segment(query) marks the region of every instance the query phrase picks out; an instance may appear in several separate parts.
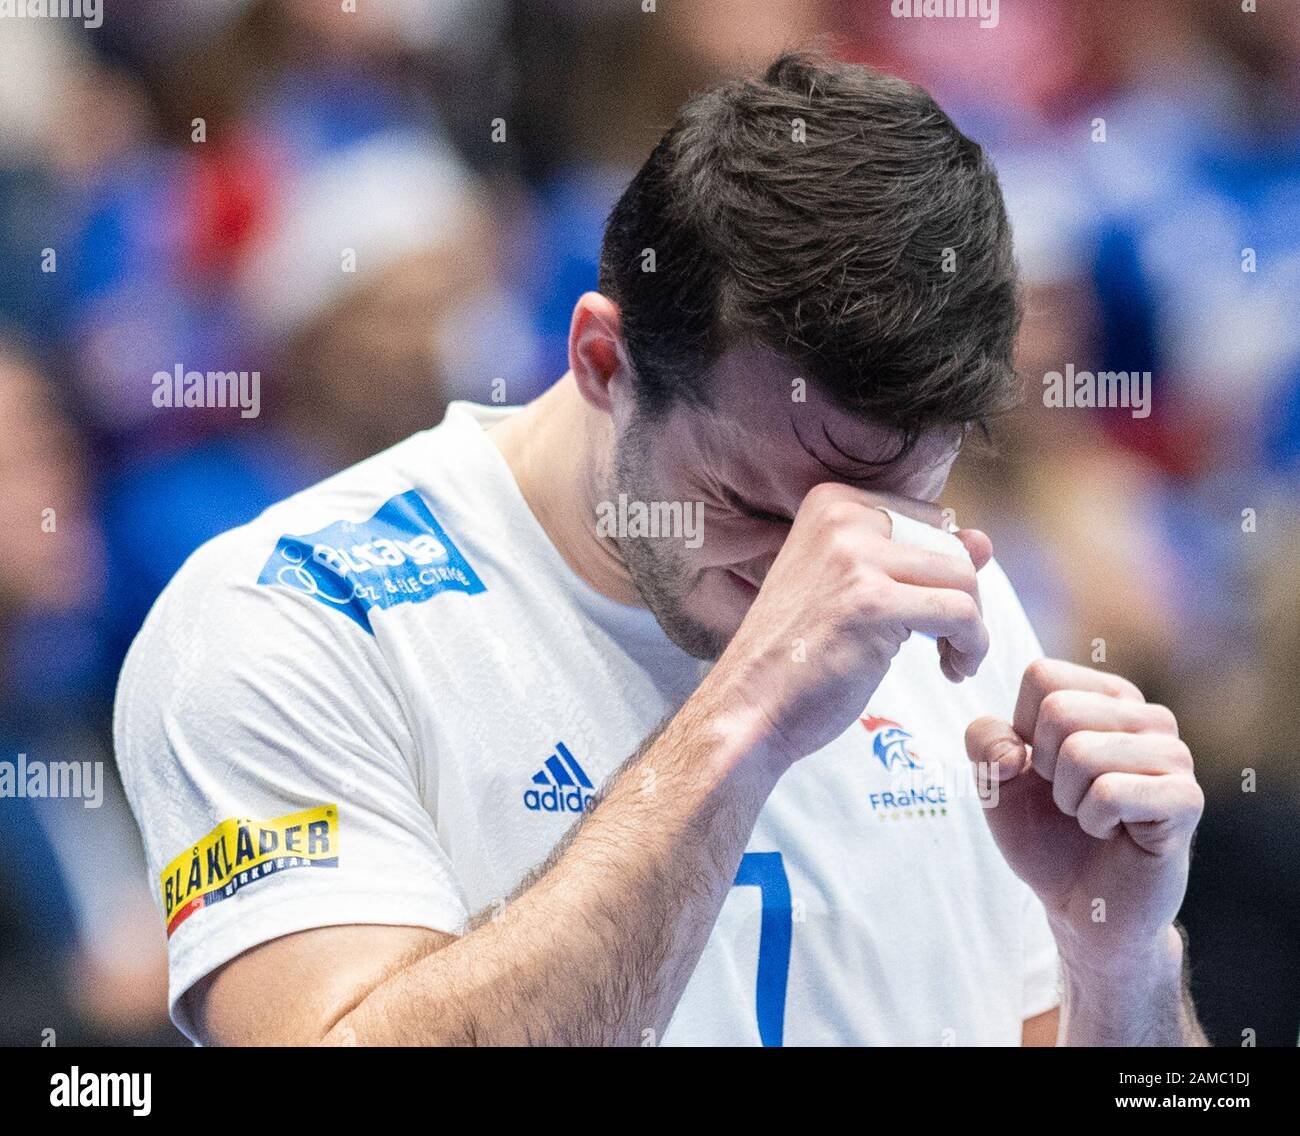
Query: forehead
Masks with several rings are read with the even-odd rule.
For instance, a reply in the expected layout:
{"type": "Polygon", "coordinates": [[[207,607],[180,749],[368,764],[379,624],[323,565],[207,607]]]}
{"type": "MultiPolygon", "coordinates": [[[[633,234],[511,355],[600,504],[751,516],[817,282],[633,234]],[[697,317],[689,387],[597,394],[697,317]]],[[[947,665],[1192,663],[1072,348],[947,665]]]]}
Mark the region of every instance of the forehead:
{"type": "Polygon", "coordinates": [[[908,455],[885,466],[866,463],[887,461],[900,449],[899,433],[844,410],[799,373],[795,365],[768,350],[736,346],[717,362],[711,378],[711,408],[693,411],[679,406],[681,438],[708,475],[724,480],[753,503],[792,513],[811,486],[830,480],[916,497],[937,493],[958,451],[961,433],[957,427],[927,432],[908,455]]]}

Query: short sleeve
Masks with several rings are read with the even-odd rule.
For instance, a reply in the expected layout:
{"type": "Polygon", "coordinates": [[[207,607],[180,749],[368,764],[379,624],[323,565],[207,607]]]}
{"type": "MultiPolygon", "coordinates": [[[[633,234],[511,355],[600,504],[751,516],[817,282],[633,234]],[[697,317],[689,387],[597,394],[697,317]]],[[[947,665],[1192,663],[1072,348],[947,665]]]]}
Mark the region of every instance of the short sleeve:
{"type": "Polygon", "coordinates": [[[238,529],[200,548],[166,589],[131,647],[118,686],[114,729],[118,763],[131,806],[142,832],[154,898],[168,932],[171,1012],[178,1027],[193,1038],[181,998],[194,983],[247,949],[280,936],[314,927],[349,924],[413,925],[458,934],[467,917],[465,900],[423,801],[422,768],[385,659],[371,635],[348,621],[323,619],[321,606],[295,591],[255,583],[266,550],[238,529]]]}

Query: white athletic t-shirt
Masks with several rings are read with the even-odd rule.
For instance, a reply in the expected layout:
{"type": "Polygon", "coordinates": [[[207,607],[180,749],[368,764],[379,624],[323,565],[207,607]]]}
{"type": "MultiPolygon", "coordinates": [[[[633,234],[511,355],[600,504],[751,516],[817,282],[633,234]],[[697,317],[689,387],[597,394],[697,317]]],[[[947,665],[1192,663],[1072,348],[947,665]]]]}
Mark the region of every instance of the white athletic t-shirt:
{"type": "MultiPolygon", "coordinates": [[[[301,929],[340,924],[405,924],[458,933],[470,916],[500,900],[552,849],[599,787],[699,682],[702,666],[669,642],[650,613],[602,597],[572,572],[541,530],[484,427],[509,410],[453,403],[443,423],[282,502],[196,551],[158,600],[132,647],[119,684],[114,732],[123,780],[144,837],[157,903],[168,927],[172,1019],[194,1037],[180,997],[197,981],[250,947],[301,929]]],[[[1041,651],[1004,573],[992,563],[979,576],[993,648],[978,677],[955,686],[941,676],[934,641],[916,634],[905,644],[859,722],[783,776],[760,814],[730,894],[662,1044],[1019,1045],[1022,1021],[1057,1004],[1057,952],[1040,903],[1006,866],[989,833],[962,742],[966,724],[983,713],[1011,714],[1022,671],[1041,651]]]]}

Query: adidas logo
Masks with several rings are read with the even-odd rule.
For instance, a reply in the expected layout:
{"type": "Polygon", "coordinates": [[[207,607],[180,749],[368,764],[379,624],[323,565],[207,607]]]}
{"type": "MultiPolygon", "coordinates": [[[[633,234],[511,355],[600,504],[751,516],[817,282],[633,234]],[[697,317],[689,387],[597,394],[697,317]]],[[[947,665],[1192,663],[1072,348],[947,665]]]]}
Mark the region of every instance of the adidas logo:
{"type": "Polygon", "coordinates": [[[591,809],[595,793],[594,784],[562,741],[557,743],[556,750],[545,762],[543,768],[532,777],[533,784],[544,788],[528,788],[523,795],[524,803],[529,810],[553,813],[578,813],[591,809]]]}

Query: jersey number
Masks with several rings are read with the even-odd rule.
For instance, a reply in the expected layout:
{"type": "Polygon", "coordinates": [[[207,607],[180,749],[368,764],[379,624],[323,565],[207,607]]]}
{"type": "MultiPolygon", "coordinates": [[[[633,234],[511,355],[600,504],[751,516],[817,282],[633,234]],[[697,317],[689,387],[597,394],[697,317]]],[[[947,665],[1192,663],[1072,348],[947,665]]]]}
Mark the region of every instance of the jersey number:
{"type": "Polygon", "coordinates": [[[743,854],[733,886],[755,886],[760,889],[761,919],[756,986],[756,1015],[761,1042],[764,1047],[781,1047],[783,1043],[784,1015],[792,935],[792,910],[789,883],[780,852],[760,852],[743,854]]]}

